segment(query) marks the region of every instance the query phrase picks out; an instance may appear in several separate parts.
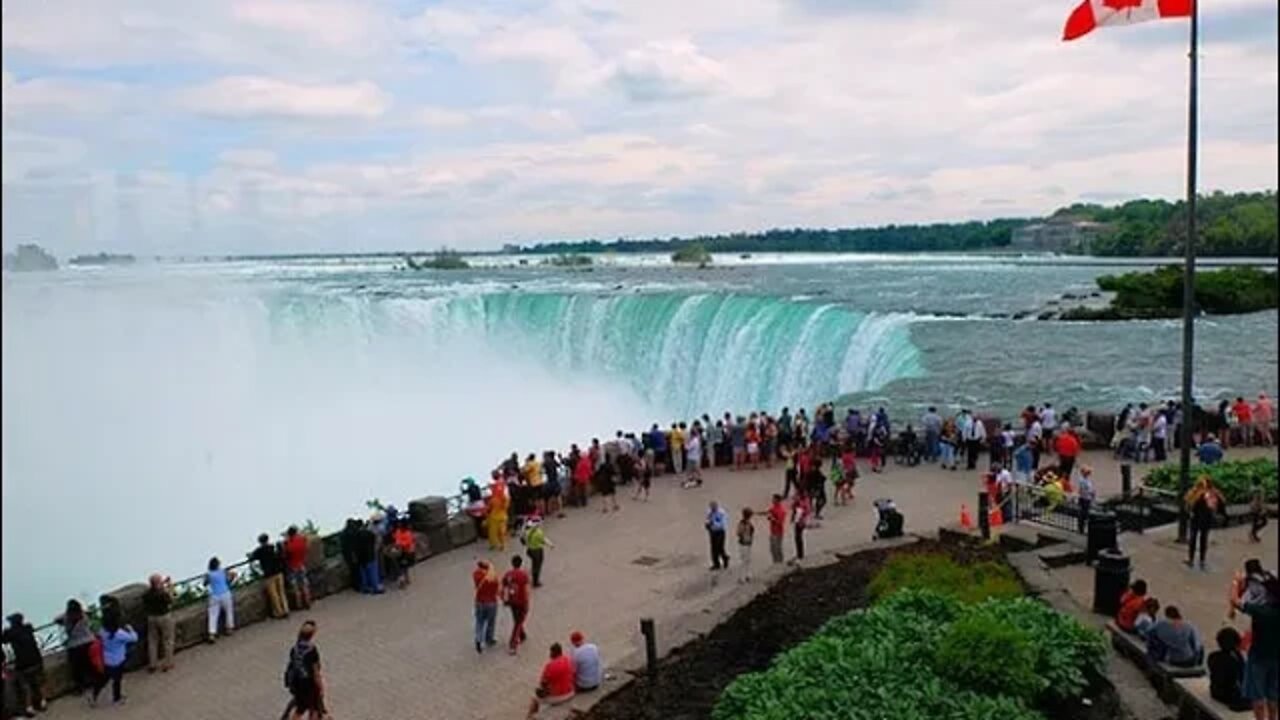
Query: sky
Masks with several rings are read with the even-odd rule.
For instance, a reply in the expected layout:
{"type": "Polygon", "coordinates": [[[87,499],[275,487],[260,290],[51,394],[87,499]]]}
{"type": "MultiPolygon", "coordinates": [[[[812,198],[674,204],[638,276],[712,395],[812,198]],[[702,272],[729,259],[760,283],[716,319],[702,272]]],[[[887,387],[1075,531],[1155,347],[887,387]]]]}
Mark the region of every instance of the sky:
{"type": "MultiPolygon", "coordinates": [[[[1113,202],[1138,196],[1176,198],[1185,194],[1187,21],[1169,20],[1103,30],[1068,44],[1059,39],[1074,0],[539,0],[414,2],[409,0],[3,0],[3,246],[36,241],[60,255],[101,251],[172,255],[453,248],[476,249],[560,239],[673,236],[787,227],[836,227],[1040,215],[1076,201],[1113,202]]],[[[1232,191],[1277,186],[1277,3],[1273,0],[1206,0],[1202,3],[1200,188],[1232,191]]]]}

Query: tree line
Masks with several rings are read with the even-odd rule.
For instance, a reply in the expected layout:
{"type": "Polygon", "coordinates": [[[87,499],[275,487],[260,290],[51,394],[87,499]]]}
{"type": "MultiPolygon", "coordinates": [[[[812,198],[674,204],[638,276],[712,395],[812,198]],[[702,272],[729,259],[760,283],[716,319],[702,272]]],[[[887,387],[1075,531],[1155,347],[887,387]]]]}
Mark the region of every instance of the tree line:
{"type": "MultiPolygon", "coordinates": [[[[863,228],[815,229],[796,228],[679,238],[558,241],[517,248],[519,252],[536,254],[619,253],[669,253],[695,245],[717,253],[795,252],[903,252],[997,250],[1009,247],[1013,231],[1040,219],[1004,218],[986,221],[897,225],[863,228]]],[[[1048,219],[1096,221],[1110,226],[1091,243],[1090,254],[1105,256],[1166,256],[1182,254],[1186,232],[1186,203],[1142,199],[1111,206],[1078,203],[1058,210],[1048,219]]],[[[1219,191],[1202,197],[1196,206],[1199,229],[1198,255],[1236,257],[1244,256],[1277,257],[1277,196],[1274,190],[1228,194],[1219,191]]]]}

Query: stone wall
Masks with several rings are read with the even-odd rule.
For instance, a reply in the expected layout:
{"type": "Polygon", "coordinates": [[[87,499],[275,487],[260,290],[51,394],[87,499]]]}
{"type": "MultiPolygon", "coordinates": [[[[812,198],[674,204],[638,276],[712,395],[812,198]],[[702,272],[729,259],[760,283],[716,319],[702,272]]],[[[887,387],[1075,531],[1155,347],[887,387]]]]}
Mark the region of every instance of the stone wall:
{"type": "MultiPolygon", "coordinates": [[[[441,511],[448,504],[445,498],[423,498],[434,509],[414,530],[417,542],[417,562],[423,562],[430,558],[473,543],[477,538],[475,522],[467,516],[449,517],[441,511]]],[[[352,589],[352,578],[341,556],[325,557],[325,539],[312,538],[308,558],[308,572],[314,600],[352,589]]],[[[133,583],[104,594],[102,600],[118,603],[125,621],[140,634],[140,641],[130,650],[126,666],[131,672],[146,665],[146,618],[141,599],[147,587],[145,583],[133,583]]],[[[263,583],[257,581],[234,589],[237,631],[270,619],[270,610],[263,583]]],[[[206,641],[207,605],[201,602],[172,611],[175,621],[175,646],[178,653],[206,641]]],[[[65,652],[45,657],[46,693],[52,698],[68,694],[74,690],[65,652]]],[[[4,699],[5,707],[15,713],[14,700],[6,684],[4,699]]]]}

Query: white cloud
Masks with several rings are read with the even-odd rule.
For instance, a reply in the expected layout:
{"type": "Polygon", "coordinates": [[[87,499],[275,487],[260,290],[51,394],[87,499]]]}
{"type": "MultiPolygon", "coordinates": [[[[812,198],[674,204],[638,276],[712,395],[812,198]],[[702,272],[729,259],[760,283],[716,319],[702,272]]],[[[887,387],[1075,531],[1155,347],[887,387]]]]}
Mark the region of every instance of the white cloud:
{"type": "Polygon", "coordinates": [[[341,84],[308,84],[292,83],[273,78],[257,76],[234,76],[222,78],[182,93],[180,101],[186,108],[201,114],[229,118],[342,119],[369,119],[381,116],[390,104],[390,98],[375,84],[365,81],[341,84]]]}
{"type": "Polygon", "coordinates": [[[606,71],[608,81],[634,101],[644,102],[685,99],[713,93],[728,86],[724,66],[705,55],[688,39],[670,42],[651,42],[642,47],[626,51],[606,71]]]}

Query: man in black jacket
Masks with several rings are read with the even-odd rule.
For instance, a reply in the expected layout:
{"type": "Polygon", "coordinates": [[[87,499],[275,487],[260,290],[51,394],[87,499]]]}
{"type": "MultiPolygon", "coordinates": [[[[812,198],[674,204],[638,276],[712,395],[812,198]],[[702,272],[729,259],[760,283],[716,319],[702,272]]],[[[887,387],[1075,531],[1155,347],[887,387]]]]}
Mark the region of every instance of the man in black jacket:
{"type": "Polygon", "coordinates": [[[44,678],[44,668],[42,654],[34,634],[34,628],[26,622],[22,614],[14,613],[8,617],[9,627],[3,631],[2,642],[12,648],[14,655],[13,668],[18,706],[24,709],[26,717],[36,717],[36,710],[43,711],[48,705],[43,693],[44,678]]]}

